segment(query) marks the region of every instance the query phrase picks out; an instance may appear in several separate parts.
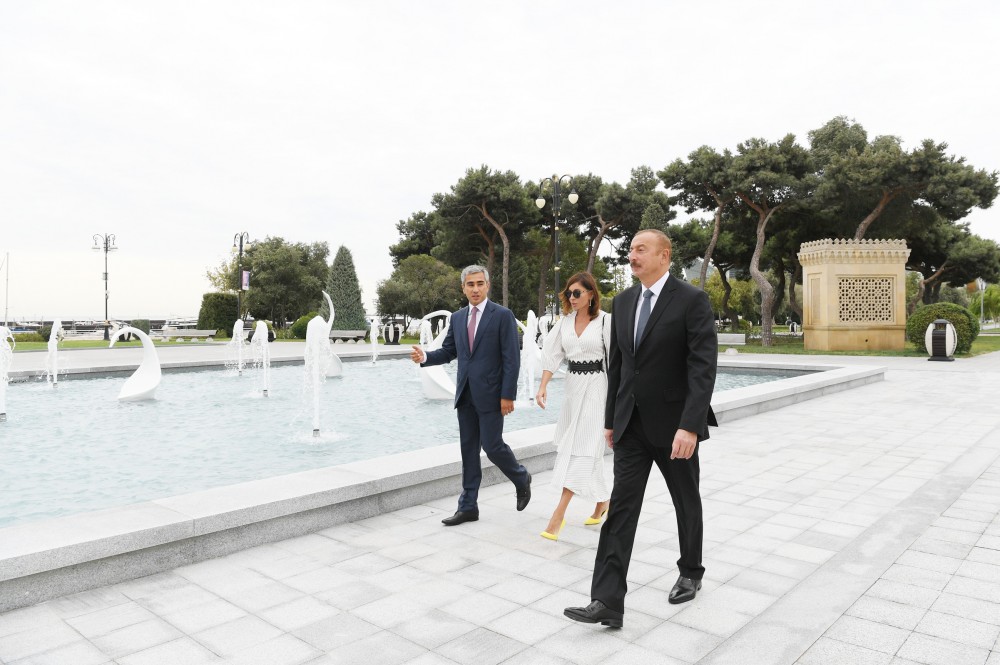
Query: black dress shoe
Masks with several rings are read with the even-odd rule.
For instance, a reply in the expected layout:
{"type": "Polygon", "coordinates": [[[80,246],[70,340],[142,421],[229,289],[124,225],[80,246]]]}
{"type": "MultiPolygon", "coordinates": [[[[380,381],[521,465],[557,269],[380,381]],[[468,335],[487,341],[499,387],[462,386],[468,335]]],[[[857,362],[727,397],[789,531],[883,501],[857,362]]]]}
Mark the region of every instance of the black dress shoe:
{"type": "Polygon", "coordinates": [[[623,613],[609,609],[604,603],[598,600],[594,600],[586,607],[570,607],[564,609],[564,615],[576,621],[587,623],[597,623],[614,628],[621,628],[623,625],[623,613]]]}
{"type": "Polygon", "coordinates": [[[670,592],[668,599],[669,604],[680,604],[691,600],[695,598],[697,591],[701,589],[702,585],[702,581],[680,576],[670,592]]]}
{"type": "Polygon", "coordinates": [[[479,517],[478,509],[475,511],[457,511],[453,516],[443,519],[442,522],[445,526],[455,526],[467,522],[478,521],[479,517]]]}
{"type": "Polygon", "coordinates": [[[518,488],[516,493],[517,499],[516,509],[519,511],[523,511],[528,504],[531,498],[531,474],[527,473],[527,484],[522,488],[518,488]]]}

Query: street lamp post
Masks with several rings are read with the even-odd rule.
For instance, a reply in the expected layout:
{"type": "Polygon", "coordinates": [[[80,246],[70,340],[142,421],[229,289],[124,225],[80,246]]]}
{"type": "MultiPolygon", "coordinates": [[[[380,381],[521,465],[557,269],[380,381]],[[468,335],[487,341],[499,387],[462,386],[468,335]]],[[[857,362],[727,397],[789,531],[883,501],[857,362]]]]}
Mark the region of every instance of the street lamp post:
{"type": "Polygon", "coordinates": [[[249,243],[249,236],[247,232],[242,232],[234,235],[233,247],[233,251],[238,252],[238,259],[236,277],[237,301],[237,320],[242,319],[241,301],[242,281],[242,259],[244,242],[249,243]]]}
{"type": "Polygon", "coordinates": [[[985,323],[984,312],[984,308],[985,292],[987,285],[985,280],[981,278],[977,278],[976,282],[978,290],[980,294],[980,304],[981,308],[980,323],[981,328],[985,323]]]}
{"type": "Polygon", "coordinates": [[[562,187],[569,187],[571,191],[567,197],[570,203],[575,204],[579,198],[574,186],[572,176],[564,175],[560,178],[554,175],[544,178],[540,183],[538,196],[535,202],[538,209],[543,209],[546,203],[543,193],[547,183],[552,185],[553,238],[554,253],[553,258],[554,291],[553,314],[553,320],[558,316],[559,310],[560,271],[559,258],[559,217],[561,210],[562,187]]]}
{"type": "Polygon", "coordinates": [[[118,249],[115,245],[115,235],[106,233],[104,234],[94,234],[93,239],[94,243],[93,250],[103,250],[105,267],[103,278],[105,285],[105,309],[104,332],[104,341],[109,341],[109,325],[108,302],[109,298],[108,287],[108,253],[118,249]]]}

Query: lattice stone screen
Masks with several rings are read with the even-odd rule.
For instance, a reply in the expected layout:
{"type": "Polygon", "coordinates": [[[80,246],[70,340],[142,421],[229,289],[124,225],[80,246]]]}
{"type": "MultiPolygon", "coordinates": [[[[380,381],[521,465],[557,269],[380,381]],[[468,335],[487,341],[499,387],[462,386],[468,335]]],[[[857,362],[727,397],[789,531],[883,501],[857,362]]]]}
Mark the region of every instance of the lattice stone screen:
{"type": "Polygon", "coordinates": [[[903,349],[905,342],[905,263],[910,251],[903,240],[853,240],[827,239],[802,244],[798,256],[803,272],[803,312],[804,347],[809,350],[840,350],[903,349]]]}
{"type": "Polygon", "coordinates": [[[839,320],[845,322],[883,322],[890,323],[894,320],[893,305],[894,280],[890,277],[875,277],[845,278],[838,279],[838,310],[839,320]]]}

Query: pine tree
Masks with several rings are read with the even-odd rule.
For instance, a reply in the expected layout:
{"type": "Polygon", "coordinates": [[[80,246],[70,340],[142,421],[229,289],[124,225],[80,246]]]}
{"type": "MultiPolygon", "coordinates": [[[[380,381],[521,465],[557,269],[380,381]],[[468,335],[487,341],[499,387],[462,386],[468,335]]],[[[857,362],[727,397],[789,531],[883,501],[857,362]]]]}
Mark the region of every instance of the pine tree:
{"type": "MultiPolygon", "coordinates": [[[[333,325],[333,330],[362,330],[366,328],[366,320],[361,291],[351,252],[346,246],[340,246],[331,266],[327,283],[327,290],[335,309],[335,319],[333,325]]],[[[329,315],[324,304],[324,317],[329,315]]]]}

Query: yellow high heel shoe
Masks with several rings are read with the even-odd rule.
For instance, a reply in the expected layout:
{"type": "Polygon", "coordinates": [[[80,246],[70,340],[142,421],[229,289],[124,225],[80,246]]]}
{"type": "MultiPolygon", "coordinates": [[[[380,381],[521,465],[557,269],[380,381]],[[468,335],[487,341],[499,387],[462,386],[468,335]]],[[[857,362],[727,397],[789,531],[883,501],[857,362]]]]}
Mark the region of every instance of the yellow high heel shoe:
{"type": "Polygon", "coordinates": [[[584,522],[584,525],[596,525],[601,523],[608,511],[609,507],[606,507],[603,511],[598,518],[587,517],[584,522]]]}
{"type": "Polygon", "coordinates": [[[555,534],[550,533],[546,531],[541,532],[540,535],[544,538],[554,541],[557,541],[562,529],[566,526],[566,521],[567,520],[563,519],[559,529],[555,534]]]}

